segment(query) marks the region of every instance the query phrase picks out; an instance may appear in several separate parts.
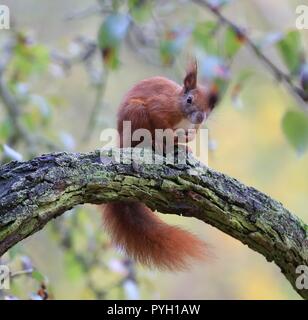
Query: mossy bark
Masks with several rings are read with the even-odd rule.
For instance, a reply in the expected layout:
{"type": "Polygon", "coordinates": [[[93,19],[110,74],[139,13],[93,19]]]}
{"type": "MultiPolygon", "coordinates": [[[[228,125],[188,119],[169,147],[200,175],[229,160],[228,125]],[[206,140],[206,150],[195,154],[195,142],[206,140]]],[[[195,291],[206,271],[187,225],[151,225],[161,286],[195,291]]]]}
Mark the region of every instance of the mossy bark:
{"type": "MultiPolygon", "coordinates": [[[[131,199],[141,201],[154,210],[164,213],[178,214],[199,219],[214,226],[250,247],[278,265],[295,290],[303,297],[308,299],[308,290],[295,288],[298,275],[295,270],[299,265],[308,265],[308,228],[306,224],[290,212],[280,203],[251,187],[246,186],[234,179],[205,166],[190,156],[185,164],[146,164],[144,160],[152,155],[144,150],[144,157],[136,159],[130,164],[116,162],[110,150],[102,152],[98,151],[86,154],[76,153],[53,153],[41,156],[26,162],[12,162],[0,167],[0,256],[16,243],[43,228],[47,222],[75,206],[84,203],[100,204],[112,201],[131,199]]],[[[126,155],[130,154],[130,149],[119,150],[126,155]]]]}

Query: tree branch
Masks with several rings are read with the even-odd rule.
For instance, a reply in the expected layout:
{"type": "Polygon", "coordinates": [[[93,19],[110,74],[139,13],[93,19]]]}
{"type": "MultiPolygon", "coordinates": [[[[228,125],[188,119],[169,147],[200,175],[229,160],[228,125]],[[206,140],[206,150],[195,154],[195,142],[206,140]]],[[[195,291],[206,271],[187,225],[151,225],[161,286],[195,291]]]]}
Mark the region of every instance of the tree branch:
{"type": "MultiPolygon", "coordinates": [[[[0,167],[0,256],[18,242],[41,229],[51,220],[77,205],[87,203],[97,204],[128,199],[141,201],[154,210],[196,218],[212,225],[240,241],[261,254],[269,261],[274,261],[298,293],[308,300],[308,289],[297,289],[295,282],[298,275],[295,270],[299,265],[308,265],[308,226],[298,218],[293,215],[278,202],[253,188],[245,186],[236,180],[209,168],[196,161],[192,156],[188,157],[187,164],[166,165],[145,164],[144,159],[149,159],[151,152],[144,149],[144,158],[135,159],[131,164],[125,164],[115,161],[110,150],[102,152],[98,151],[86,154],[76,153],[53,153],[41,156],[26,162],[12,162],[0,167]]],[[[122,152],[127,156],[132,149],[123,149],[122,152]]]]}
{"type": "Polygon", "coordinates": [[[294,84],[290,76],[278,68],[261,50],[247,34],[242,27],[239,26],[225,16],[220,12],[220,7],[212,5],[209,1],[205,0],[192,0],[197,4],[205,8],[213,14],[214,14],[221,24],[223,24],[229,27],[236,32],[241,34],[241,35],[245,40],[246,45],[266,67],[273,75],[277,81],[281,82],[288,88],[290,92],[304,111],[308,111],[308,96],[306,92],[302,89],[294,84]]]}

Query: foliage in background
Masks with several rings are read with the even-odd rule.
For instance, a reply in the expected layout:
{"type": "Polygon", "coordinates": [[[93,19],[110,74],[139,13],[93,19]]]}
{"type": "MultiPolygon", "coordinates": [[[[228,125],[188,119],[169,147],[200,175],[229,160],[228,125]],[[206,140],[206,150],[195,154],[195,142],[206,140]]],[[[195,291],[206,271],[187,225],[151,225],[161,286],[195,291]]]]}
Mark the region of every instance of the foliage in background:
{"type": "MultiPolygon", "coordinates": [[[[97,128],[99,111],[106,102],[104,95],[107,78],[111,73],[121,68],[121,49],[128,48],[147,63],[164,67],[175,67],[178,61],[185,61],[187,54],[197,57],[200,78],[217,96],[220,101],[229,98],[235,108],[242,106],[242,90],[259,71],[243,67],[237,74],[232,74],[232,68],[244,47],[253,47],[262,63],[266,58],[267,50],[274,49],[284,67],[283,71],[275,67],[273,75],[277,81],[283,81],[290,90],[294,103],[286,112],[282,120],[281,127],[290,145],[301,156],[308,150],[308,118],[307,114],[308,78],[307,57],[300,32],[294,29],[277,33],[265,33],[257,38],[242,27],[224,20],[223,12],[231,0],[192,1],[201,8],[207,8],[212,14],[208,19],[197,19],[192,23],[180,18],[174,23],[168,23],[168,16],[181,9],[177,2],[159,3],[154,1],[140,0],[115,1],[97,1],[95,10],[84,9],[72,15],[70,19],[86,18],[91,19],[93,12],[100,12],[100,22],[97,26],[97,40],[81,36],[73,40],[74,49],[72,54],[68,55],[37,41],[25,31],[12,29],[1,43],[3,63],[0,58],[0,94],[5,115],[0,121],[0,146],[2,163],[12,160],[26,159],[47,151],[58,150],[75,150],[77,145],[88,142],[91,133],[97,128]],[[51,82],[63,77],[77,65],[81,65],[87,73],[90,85],[95,93],[95,100],[83,141],[76,141],[69,132],[62,130],[55,130],[51,123],[54,115],[62,105],[69,103],[59,94],[40,94],[32,89],[41,78],[51,76],[51,82]]],[[[134,263],[114,253],[98,222],[88,212],[85,208],[79,208],[47,228],[51,238],[61,246],[63,252],[65,273],[71,281],[83,281],[85,297],[102,298],[140,298],[140,292],[134,263]],[[108,282],[100,285],[95,280],[103,272],[108,282]]],[[[29,256],[23,250],[22,245],[10,250],[9,254],[1,259],[1,263],[9,264],[16,272],[25,271],[13,281],[12,290],[9,294],[5,293],[7,299],[22,298],[36,299],[53,298],[52,288],[57,283],[50,283],[45,275],[40,274],[29,256]]],[[[183,9],[191,4],[182,0],[183,9]]]]}

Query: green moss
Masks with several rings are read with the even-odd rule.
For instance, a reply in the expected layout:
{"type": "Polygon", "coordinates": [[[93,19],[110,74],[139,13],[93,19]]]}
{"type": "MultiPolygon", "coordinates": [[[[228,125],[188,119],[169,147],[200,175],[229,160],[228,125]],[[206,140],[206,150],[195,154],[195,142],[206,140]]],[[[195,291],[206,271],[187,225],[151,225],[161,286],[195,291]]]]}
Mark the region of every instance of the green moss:
{"type": "Polygon", "coordinates": [[[162,190],[167,190],[165,191],[174,190],[184,190],[185,188],[185,186],[182,186],[170,180],[164,179],[162,184],[161,187],[162,190]]]}
{"type": "Polygon", "coordinates": [[[26,236],[30,234],[34,231],[36,226],[37,226],[37,219],[35,218],[32,219],[23,224],[22,228],[20,228],[19,232],[22,236],[26,236]]]}
{"type": "Polygon", "coordinates": [[[300,225],[303,229],[304,231],[305,229],[306,235],[307,240],[308,238],[308,224],[307,224],[299,218],[298,219],[300,225]]]}
{"type": "Polygon", "coordinates": [[[139,183],[140,178],[129,176],[125,176],[122,182],[123,185],[138,185],[139,183]]]}
{"type": "Polygon", "coordinates": [[[0,241],[2,241],[8,237],[16,232],[16,231],[20,226],[22,221],[21,220],[23,219],[17,219],[12,223],[8,224],[8,225],[1,228],[0,231],[0,241]]]}

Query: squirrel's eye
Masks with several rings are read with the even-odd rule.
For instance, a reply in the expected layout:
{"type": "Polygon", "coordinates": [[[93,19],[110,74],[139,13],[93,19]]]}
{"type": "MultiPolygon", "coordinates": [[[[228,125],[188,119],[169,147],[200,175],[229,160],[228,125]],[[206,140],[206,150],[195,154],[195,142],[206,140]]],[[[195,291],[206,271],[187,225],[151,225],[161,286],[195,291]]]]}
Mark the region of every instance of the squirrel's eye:
{"type": "Polygon", "coordinates": [[[187,99],[187,103],[190,104],[192,104],[192,97],[188,97],[187,99]]]}

